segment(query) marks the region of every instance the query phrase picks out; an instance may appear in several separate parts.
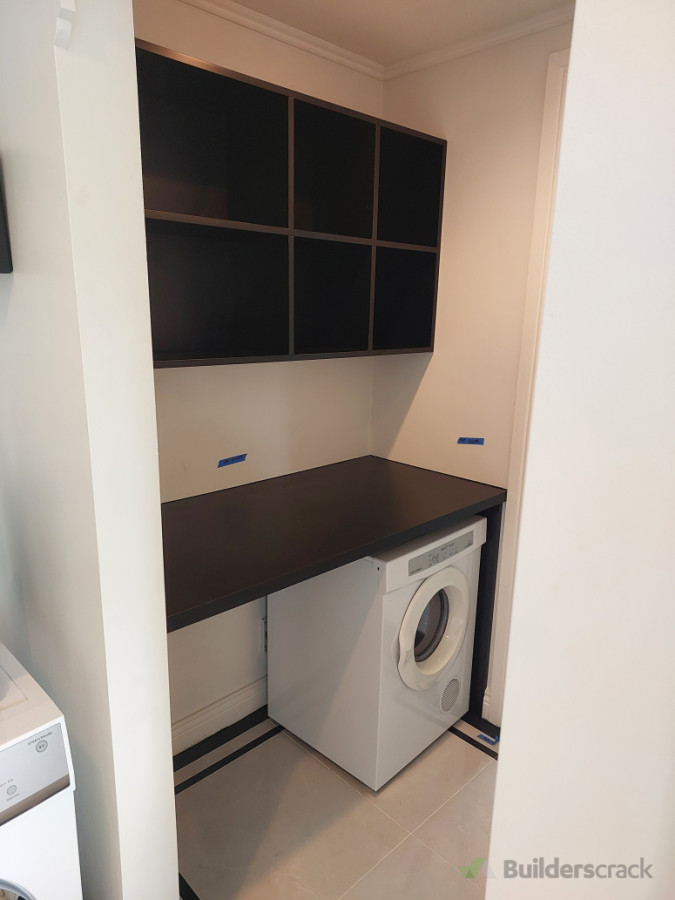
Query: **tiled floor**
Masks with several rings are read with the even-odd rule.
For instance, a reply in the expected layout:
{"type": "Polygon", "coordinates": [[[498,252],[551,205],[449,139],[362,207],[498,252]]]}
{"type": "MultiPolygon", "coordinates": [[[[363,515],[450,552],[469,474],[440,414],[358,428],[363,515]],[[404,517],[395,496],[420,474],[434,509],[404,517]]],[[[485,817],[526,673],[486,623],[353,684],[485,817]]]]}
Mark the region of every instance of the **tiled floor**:
{"type": "MultiPolygon", "coordinates": [[[[455,735],[447,733],[376,794],[285,731],[281,732],[179,793],[177,797],[180,872],[191,889],[190,900],[283,900],[378,900],[480,900],[484,892],[484,878],[466,879],[459,870],[478,857],[487,857],[496,762],[455,735]]],[[[179,783],[218,759],[218,751],[177,773],[179,783]]],[[[269,723],[237,739],[237,747],[273,726],[269,723]]],[[[234,750],[230,744],[219,753],[221,757],[234,750]]]]}

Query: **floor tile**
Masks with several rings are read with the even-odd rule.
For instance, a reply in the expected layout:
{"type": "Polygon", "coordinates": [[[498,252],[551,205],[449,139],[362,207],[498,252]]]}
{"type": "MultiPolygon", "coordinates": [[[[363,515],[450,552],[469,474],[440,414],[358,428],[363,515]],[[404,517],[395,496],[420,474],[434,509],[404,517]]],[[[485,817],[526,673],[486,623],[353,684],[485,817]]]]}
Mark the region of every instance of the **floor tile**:
{"type": "MultiPolygon", "coordinates": [[[[497,763],[490,760],[488,765],[467,785],[416,830],[415,836],[457,869],[470,864],[477,857],[488,858],[491,819],[497,770],[497,763]]],[[[477,884],[484,885],[485,875],[481,871],[475,879],[477,884]]]]}
{"type": "Polygon", "coordinates": [[[455,869],[411,835],[345,894],[344,900],[480,900],[481,892],[455,869]]]}
{"type": "Polygon", "coordinates": [[[269,719],[265,720],[205,755],[174,772],[174,786],[178,785],[187,780],[193,775],[204,770],[214,763],[225,757],[276,727],[276,723],[269,719]]]}
{"type": "Polygon", "coordinates": [[[181,872],[202,900],[248,899],[252,877],[254,885],[260,880],[255,873],[266,871],[291,890],[303,888],[321,898],[338,898],[407,835],[402,828],[282,732],[178,795],[176,799],[181,872]]]}
{"type": "Polygon", "coordinates": [[[492,761],[490,757],[455,735],[444,733],[439,739],[376,793],[305,744],[298,742],[312,753],[375,805],[394,819],[411,833],[492,761]]]}
{"type": "Polygon", "coordinates": [[[258,860],[246,865],[238,866],[234,865],[226,866],[212,860],[208,868],[196,874],[195,884],[188,882],[201,900],[264,900],[319,900],[318,895],[301,885],[297,880],[280,869],[273,866],[267,861],[258,860]]]}

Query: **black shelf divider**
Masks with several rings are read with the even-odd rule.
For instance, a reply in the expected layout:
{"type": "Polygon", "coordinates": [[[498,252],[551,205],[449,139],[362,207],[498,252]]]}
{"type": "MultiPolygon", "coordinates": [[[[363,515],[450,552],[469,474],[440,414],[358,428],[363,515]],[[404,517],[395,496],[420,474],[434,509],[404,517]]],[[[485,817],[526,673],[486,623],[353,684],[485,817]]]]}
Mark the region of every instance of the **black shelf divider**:
{"type": "Polygon", "coordinates": [[[285,235],[289,234],[289,229],[284,226],[274,226],[229,219],[201,216],[154,209],[145,209],[145,220],[151,220],[193,225],[198,227],[231,229],[285,235]]]}
{"type": "Polygon", "coordinates": [[[288,107],[288,201],[289,255],[289,288],[288,301],[289,305],[288,332],[289,359],[295,355],[295,239],[294,227],[295,213],[294,209],[295,169],[294,161],[295,155],[295,100],[293,96],[289,96],[288,107]]]}
{"type": "Polygon", "coordinates": [[[377,226],[379,202],[379,167],[381,132],[381,124],[376,124],[373,184],[373,210],[371,235],[373,243],[371,262],[370,301],[368,331],[368,349],[372,352],[374,345],[374,321],[377,251],[377,226]]]}

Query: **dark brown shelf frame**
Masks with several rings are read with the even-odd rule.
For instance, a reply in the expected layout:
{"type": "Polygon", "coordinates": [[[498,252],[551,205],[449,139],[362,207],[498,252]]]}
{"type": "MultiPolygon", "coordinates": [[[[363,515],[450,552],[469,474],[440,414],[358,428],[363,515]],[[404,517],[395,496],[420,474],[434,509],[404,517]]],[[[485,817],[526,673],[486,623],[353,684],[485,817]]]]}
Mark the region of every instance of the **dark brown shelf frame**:
{"type": "MultiPolygon", "coordinates": [[[[250,96],[249,89],[258,88],[264,92],[263,101],[271,110],[277,109],[271,95],[284,98],[287,113],[283,155],[286,159],[286,225],[280,223],[278,199],[273,214],[265,214],[267,221],[251,221],[242,213],[246,203],[235,204],[237,217],[219,218],[208,204],[209,196],[204,194],[210,215],[195,214],[194,209],[145,209],[149,235],[161,221],[170,232],[171,227],[190,226],[196,242],[200,228],[285,236],[288,250],[286,273],[288,311],[285,319],[283,343],[287,352],[264,351],[251,353],[252,342],[223,354],[193,353],[188,345],[179,353],[155,348],[155,367],[233,364],[247,362],[283,361],[426,352],[433,352],[446,147],[444,140],[275,85],[137,39],[138,52],[154,55],[149,67],[157,81],[158,58],[231,80],[234,84],[230,91],[235,97],[250,96]],[[313,328],[319,339],[315,347],[308,342],[306,301],[303,321],[298,320],[296,246],[301,246],[307,256],[308,240],[370,247],[369,305],[365,340],[361,314],[350,313],[355,330],[352,336],[345,335],[345,323],[341,323],[341,333],[332,340],[319,328],[313,328]],[[360,210],[353,227],[349,215],[340,209],[332,186],[320,166],[314,165],[311,153],[298,154],[296,145],[297,129],[312,136],[311,122],[326,121],[338,137],[340,123],[360,137],[362,151],[372,162],[372,186],[369,200],[363,193],[363,178],[371,179],[362,167],[362,154],[345,168],[361,172],[360,210]],[[378,285],[377,255],[382,249],[381,262],[391,257],[391,251],[406,251],[433,256],[434,261],[416,266],[425,272],[424,289],[412,291],[411,305],[418,309],[406,312],[400,296],[392,296],[391,321],[385,329],[388,299],[378,285]],[[297,191],[317,180],[325,195],[322,207],[297,219],[295,207],[297,191]],[[415,168],[415,147],[420,151],[419,170],[410,180],[410,187],[396,198],[396,180],[415,168]],[[406,159],[399,163],[389,150],[383,171],[381,159],[384,136],[386,147],[404,146],[406,159]],[[316,229],[325,223],[335,225],[340,234],[316,229]],[[412,228],[400,228],[408,213],[415,221],[412,228]],[[421,204],[415,201],[419,192],[426,198],[421,204]],[[299,184],[297,165],[304,166],[299,184]],[[433,280],[427,275],[434,268],[433,280]],[[365,225],[364,210],[369,224],[365,225]]],[[[163,303],[156,295],[157,275],[150,274],[154,315],[163,303]]],[[[234,154],[242,155],[236,140],[216,129],[216,141],[234,143],[234,154]]],[[[262,295],[248,301],[262,304],[255,315],[264,317],[268,299],[262,295]]],[[[314,141],[330,156],[330,141],[320,134],[314,141]]],[[[219,89],[206,77],[211,93],[219,89]]],[[[260,208],[262,201],[259,196],[251,208],[260,208]]],[[[313,255],[320,256],[323,250],[317,245],[313,255]]],[[[237,106],[236,116],[243,117],[243,110],[237,106]]],[[[340,167],[340,153],[333,162],[340,167]]],[[[178,68],[171,76],[181,78],[178,68]]],[[[218,106],[218,96],[210,102],[218,106]]],[[[144,154],[144,174],[148,164],[144,154]]],[[[199,82],[202,76],[189,76],[199,82]]]]}

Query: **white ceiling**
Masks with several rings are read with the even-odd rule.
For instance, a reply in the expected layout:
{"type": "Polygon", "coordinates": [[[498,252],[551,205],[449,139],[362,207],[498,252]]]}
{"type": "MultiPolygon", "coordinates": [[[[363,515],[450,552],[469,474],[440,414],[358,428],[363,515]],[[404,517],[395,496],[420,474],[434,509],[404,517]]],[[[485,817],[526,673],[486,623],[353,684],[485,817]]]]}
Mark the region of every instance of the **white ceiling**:
{"type": "Polygon", "coordinates": [[[530,19],[544,16],[569,5],[569,0],[238,0],[238,5],[262,14],[385,66],[390,66],[453,45],[477,39],[491,32],[508,28],[530,19]]]}

